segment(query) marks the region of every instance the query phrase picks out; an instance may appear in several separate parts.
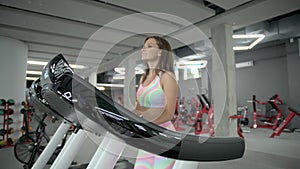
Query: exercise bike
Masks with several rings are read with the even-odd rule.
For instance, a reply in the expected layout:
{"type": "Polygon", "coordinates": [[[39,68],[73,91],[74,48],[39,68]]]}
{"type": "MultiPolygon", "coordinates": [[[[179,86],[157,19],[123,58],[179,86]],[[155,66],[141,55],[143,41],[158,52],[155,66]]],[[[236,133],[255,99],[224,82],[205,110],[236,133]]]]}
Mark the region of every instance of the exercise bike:
{"type": "Polygon", "coordinates": [[[35,131],[31,132],[29,132],[28,127],[29,126],[28,121],[27,113],[25,112],[22,114],[24,115],[25,129],[25,134],[22,135],[15,144],[14,147],[14,155],[18,161],[24,164],[23,168],[31,168],[34,163],[36,160],[48,143],[50,139],[45,130],[46,126],[45,120],[48,115],[45,113],[43,113],[41,119],[37,116],[34,117],[38,120],[38,125],[35,131]]]}

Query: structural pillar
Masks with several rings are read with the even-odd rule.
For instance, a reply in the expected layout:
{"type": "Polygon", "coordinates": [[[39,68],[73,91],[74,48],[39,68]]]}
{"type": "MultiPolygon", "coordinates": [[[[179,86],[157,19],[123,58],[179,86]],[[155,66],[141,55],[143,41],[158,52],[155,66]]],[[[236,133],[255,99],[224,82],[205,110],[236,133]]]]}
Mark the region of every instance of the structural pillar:
{"type": "Polygon", "coordinates": [[[286,42],[286,46],[287,60],[287,65],[289,92],[289,104],[295,108],[300,110],[299,102],[300,98],[300,92],[299,88],[300,82],[300,75],[299,77],[300,69],[300,38],[299,40],[292,42],[286,42]]]}
{"type": "MultiPolygon", "coordinates": [[[[300,107],[299,103],[300,97],[300,92],[299,88],[300,84],[300,75],[299,77],[300,71],[300,39],[299,39],[292,42],[286,42],[286,48],[287,68],[288,80],[289,96],[289,100],[287,101],[289,105],[290,106],[299,111],[300,111],[300,107]]],[[[289,127],[292,128],[300,128],[300,119],[298,118],[294,118],[291,122],[289,127]]]]}
{"type": "Polygon", "coordinates": [[[212,94],[214,107],[217,107],[225,103],[224,110],[223,112],[219,112],[223,110],[215,108],[215,113],[214,111],[215,116],[221,116],[220,120],[215,123],[215,136],[237,136],[237,120],[228,118],[232,115],[236,115],[237,111],[236,81],[235,62],[235,57],[233,49],[233,41],[232,37],[233,31],[232,25],[222,24],[216,26],[212,28],[212,42],[217,53],[213,55],[212,60],[212,94]],[[223,66],[225,75],[225,80],[219,81],[223,78],[219,62],[221,62],[223,66]],[[226,93],[224,99],[220,99],[220,92],[225,92],[219,89],[226,90],[226,93]],[[226,87],[220,86],[218,85],[226,85],[226,87]]]}
{"type": "Polygon", "coordinates": [[[0,65],[0,75],[1,79],[0,98],[3,99],[15,99],[16,103],[24,101],[25,97],[26,81],[26,72],[27,66],[28,50],[28,46],[24,43],[18,40],[6,37],[0,36],[0,56],[1,60],[0,65]]]}
{"type": "Polygon", "coordinates": [[[124,61],[125,72],[124,85],[123,91],[124,95],[123,97],[124,102],[124,106],[130,110],[134,109],[135,107],[136,89],[136,78],[135,71],[136,61],[133,59],[129,58],[124,61]]]}

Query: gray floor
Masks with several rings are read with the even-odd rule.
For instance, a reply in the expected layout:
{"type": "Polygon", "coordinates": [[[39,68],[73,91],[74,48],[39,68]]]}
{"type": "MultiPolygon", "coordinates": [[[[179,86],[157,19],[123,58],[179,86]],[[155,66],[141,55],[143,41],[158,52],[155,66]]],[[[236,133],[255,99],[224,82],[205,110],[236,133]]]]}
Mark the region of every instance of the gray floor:
{"type": "Polygon", "coordinates": [[[244,157],[241,159],[223,162],[203,163],[199,163],[199,169],[300,169],[300,133],[296,132],[292,133],[283,133],[278,137],[273,138],[269,138],[272,132],[270,129],[251,129],[249,133],[244,133],[246,144],[246,151],[244,157]]]}
{"type": "MultiPolygon", "coordinates": [[[[269,137],[272,132],[270,129],[251,129],[249,133],[244,133],[246,144],[246,152],[243,158],[236,160],[221,162],[207,162],[199,163],[199,169],[300,169],[300,133],[296,132],[292,133],[282,133],[280,137],[270,138],[269,137]]],[[[15,159],[13,153],[13,148],[8,148],[0,149],[0,159],[1,169],[21,169],[22,165],[17,161],[15,159]]]]}

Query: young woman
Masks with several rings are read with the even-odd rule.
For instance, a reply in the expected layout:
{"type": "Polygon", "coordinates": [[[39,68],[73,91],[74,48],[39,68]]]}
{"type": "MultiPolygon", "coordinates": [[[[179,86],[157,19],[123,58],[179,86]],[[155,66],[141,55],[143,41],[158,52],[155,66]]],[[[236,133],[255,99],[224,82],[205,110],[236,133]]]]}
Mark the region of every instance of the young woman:
{"type": "MultiPolygon", "coordinates": [[[[145,39],[143,48],[142,49],[142,59],[146,66],[145,73],[142,75],[137,93],[136,106],[135,112],[140,116],[149,121],[163,127],[171,130],[175,130],[173,124],[170,122],[173,118],[175,110],[178,88],[174,72],[174,61],[170,44],[164,38],[157,36],[150,36],[145,39]]],[[[140,149],[135,163],[135,169],[171,169],[175,162],[175,160],[158,156],[158,155],[151,154],[140,149]]]]}

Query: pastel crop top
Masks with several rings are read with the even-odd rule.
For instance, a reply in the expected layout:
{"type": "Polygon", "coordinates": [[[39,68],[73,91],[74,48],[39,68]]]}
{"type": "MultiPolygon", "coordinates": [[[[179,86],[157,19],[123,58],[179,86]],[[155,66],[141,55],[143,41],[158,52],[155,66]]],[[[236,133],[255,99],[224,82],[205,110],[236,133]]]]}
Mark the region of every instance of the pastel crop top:
{"type": "Polygon", "coordinates": [[[161,108],[165,107],[165,95],[163,90],[160,84],[160,77],[158,76],[156,76],[152,82],[148,85],[147,86],[143,86],[141,82],[137,92],[137,100],[140,105],[141,106],[149,108],[161,108]]]}

